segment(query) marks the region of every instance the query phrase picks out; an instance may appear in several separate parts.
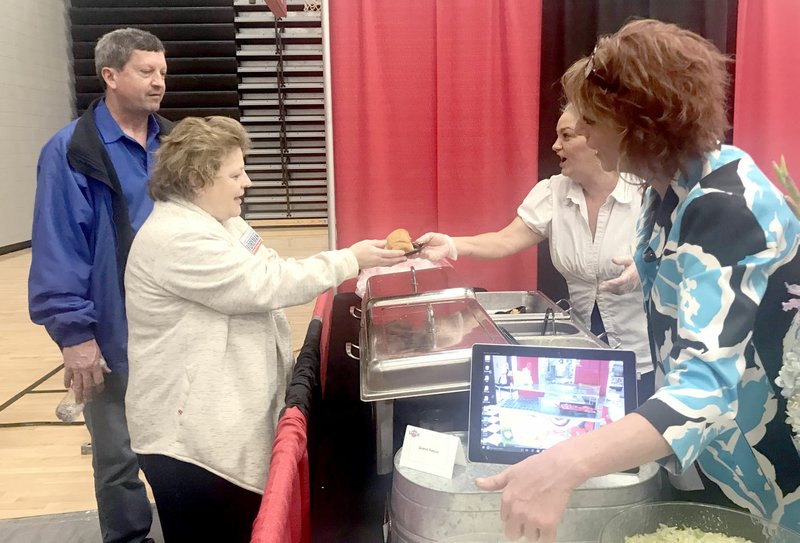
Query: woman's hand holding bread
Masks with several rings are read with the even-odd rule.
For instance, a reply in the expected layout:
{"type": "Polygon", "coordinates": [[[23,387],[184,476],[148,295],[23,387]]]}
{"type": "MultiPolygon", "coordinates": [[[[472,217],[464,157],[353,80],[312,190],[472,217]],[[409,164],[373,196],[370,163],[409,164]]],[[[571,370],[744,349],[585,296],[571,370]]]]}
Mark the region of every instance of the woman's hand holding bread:
{"type": "Polygon", "coordinates": [[[401,250],[388,250],[386,247],[387,243],[386,240],[363,240],[352,245],[350,249],[354,254],[359,264],[359,269],[364,269],[379,266],[392,266],[406,260],[405,251],[401,250]]]}

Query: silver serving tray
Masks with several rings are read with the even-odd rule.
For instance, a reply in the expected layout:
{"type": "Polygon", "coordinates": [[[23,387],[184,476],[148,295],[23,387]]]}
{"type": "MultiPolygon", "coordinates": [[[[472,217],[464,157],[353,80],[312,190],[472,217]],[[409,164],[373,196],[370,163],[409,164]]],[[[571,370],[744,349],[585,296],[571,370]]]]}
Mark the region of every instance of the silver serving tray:
{"type": "Polygon", "coordinates": [[[561,320],[537,318],[531,319],[529,315],[529,320],[500,321],[496,324],[522,345],[599,348],[608,348],[609,346],[601,341],[582,326],[579,322],[572,320],[561,320]]]}
{"type": "MultiPolygon", "coordinates": [[[[547,319],[544,314],[526,313],[521,315],[524,319],[498,320],[488,313],[477,297],[488,293],[476,293],[470,288],[454,288],[431,292],[374,298],[366,302],[361,324],[359,357],[360,363],[360,388],[362,401],[375,401],[465,391],[469,390],[471,354],[472,345],[476,343],[504,344],[510,341],[525,345],[598,348],[609,347],[568,315],[551,313],[547,319]]],[[[514,303],[530,293],[499,293],[514,303]]],[[[547,298],[537,293],[528,300],[544,299],[541,308],[555,305],[547,298]]]]}
{"type": "Polygon", "coordinates": [[[499,291],[497,292],[476,292],[476,298],[492,319],[498,322],[506,321],[527,320],[542,318],[548,311],[558,320],[569,320],[569,309],[561,307],[539,291],[499,291]],[[515,312],[518,308],[521,312],[515,312]]]}
{"type": "Polygon", "coordinates": [[[457,288],[466,288],[468,284],[464,279],[460,277],[452,267],[443,267],[419,269],[412,268],[392,273],[375,275],[368,279],[365,288],[365,292],[362,303],[362,309],[366,310],[367,304],[374,299],[393,298],[400,296],[415,295],[427,292],[447,290],[457,288]]]}
{"type": "Polygon", "coordinates": [[[539,291],[500,291],[498,292],[477,292],[475,297],[502,331],[513,338],[518,344],[529,345],[588,348],[609,348],[608,344],[604,343],[594,335],[579,321],[575,319],[571,312],[571,306],[566,299],[556,303],[539,291]],[[521,308],[520,313],[509,313],[509,309],[521,308]]]}
{"type": "Polygon", "coordinates": [[[494,322],[476,300],[474,290],[466,288],[455,288],[410,295],[370,299],[363,313],[360,337],[360,379],[361,399],[365,401],[387,400],[469,390],[471,350],[474,343],[507,343],[494,322]]]}

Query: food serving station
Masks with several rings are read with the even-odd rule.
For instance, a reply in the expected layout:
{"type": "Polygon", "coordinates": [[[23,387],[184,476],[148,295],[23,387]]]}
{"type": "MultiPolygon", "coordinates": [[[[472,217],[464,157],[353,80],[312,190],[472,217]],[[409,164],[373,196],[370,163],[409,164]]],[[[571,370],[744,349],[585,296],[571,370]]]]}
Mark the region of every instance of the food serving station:
{"type": "MultiPolygon", "coordinates": [[[[485,543],[503,540],[499,493],[479,491],[474,483],[475,478],[499,473],[506,465],[467,461],[466,466],[456,465],[451,479],[401,466],[402,440],[407,423],[467,439],[472,344],[555,346],[569,348],[610,349],[609,345],[591,333],[572,313],[568,301],[555,302],[538,291],[489,292],[474,288],[450,267],[406,270],[369,277],[362,297],[350,292],[335,295],[333,303],[327,372],[322,409],[317,412],[315,442],[319,457],[312,461],[312,502],[334,501],[340,506],[311,508],[315,534],[326,541],[390,541],[394,543],[485,543]]],[[[634,470],[590,479],[574,492],[558,530],[558,542],[569,543],[609,542],[660,515],[671,493],[657,464],[647,464],[634,470]],[[648,511],[631,520],[634,511],[648,511]]],[[[595,418],[601,396],[596,383],[560,382],[557,371],[542,382],[515,384],[520,396],[550,398],[558,417],[595,418]]],[[[610,371],[607,388],[622,388],[621,377],[610,371]]],[[[672,525],[696,527],[675,517],[672,525]]],[[[785,541],[781,539],[751,539],[759,542],[785,541]]]]}
{"type": "Polygon", "coordinates": [[[476,343],[512,343],[602,348],[608,346],[595,337],[565,309],[538,292],[475,292],[449,266],[372,276],[367,282],[365,293],[360,307],[352,306],[349,313],[360,321],[359,344],[348,342],[345,346],[348,356],[359,361],[360,399],[373,403],[378,474],[392,472],[394,422],[392,401],[399,399],[469,391],[471,347],[476,343]]]}
{"type": "MultiPolygon", "coordinates": [[[[472,345],[476,343],[608,348],[607,344],[591,334],[571,313],[568,302],[554,302],[538,291],[488,292],[473,288],[450,267],[408,270],[369,277],[362,297],[338,295],[339,300],[349,300],[347,309],[338,308],[332,326],[351,331],[330,344],[331,358],[340,360],[337,375],[340,381],[349,366],[346,378],[356,382],[358,403],[369,410],[369,417],[360,419],[368,425],[370,457],[359,456],[370,465],[358,468],[369,472],[360,491],[368,508],[376,509],[376,502],[382,503],[385,532],[395,542],[431,542],[471,531],[496,531],[499,526],[499,493],[478,492],[473,483],[475,473],[499,472],[505,465],[467,463],[467,468],[457,467],[453,479],[447,480],[398,466],[398,452],[406,423],[465,437],[472,345]]],[[[622,474],[588,482],[571,503],[563,541],[589,541],[607,520],[624,507],[657,499],[662,487],[658,468],[649,465],[632,474],[622,474]]],[[[341,385],[326,391],[326,398],[342,393],[341,385]]],[[[575,410],[590,400],[575,400],[569,408],[575,410]]],[[[353,427],[338,430],[344,436],[356,435],[353,427]]]]}

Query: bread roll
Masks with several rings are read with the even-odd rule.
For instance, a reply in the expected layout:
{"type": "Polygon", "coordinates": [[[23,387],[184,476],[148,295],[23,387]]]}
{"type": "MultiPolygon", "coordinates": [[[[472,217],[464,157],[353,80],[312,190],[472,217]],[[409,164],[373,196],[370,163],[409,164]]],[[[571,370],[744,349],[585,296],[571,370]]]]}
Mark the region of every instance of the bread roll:
{"type": "Polygon", "coordinates": [[[387,242],[386,249],[395,250],[402,250],[405,252],[410,252],[414,250],[410,234],[406,229],[400,228],[391,232],[386,239],[387,242]]]}

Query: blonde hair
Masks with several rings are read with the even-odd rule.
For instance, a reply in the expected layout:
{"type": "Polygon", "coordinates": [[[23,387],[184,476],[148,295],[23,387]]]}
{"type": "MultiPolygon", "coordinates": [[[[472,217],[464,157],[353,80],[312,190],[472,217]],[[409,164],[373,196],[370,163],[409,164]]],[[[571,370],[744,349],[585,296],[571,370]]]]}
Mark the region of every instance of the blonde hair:
{"type": "Polygon", "coordinates": [[[149,196],[154,200],[163,201],[175,197],[192,200],[199,189],[211,183],[218,172],[226,156],[233,150],[238,148],[245,152],[249,149],[250,140],[243,126],[236,120],[222,116],[188,117],[177,123],[170,133],[162,139],[160,147],[156,153],[156,163],[152,172],[148,187],[149,196]]]}
{"type": "Polygon", "coordinates": [[[569,102],[574,103],[586,120],[609,121],[622,133],[620,153],[623,168],[651,180],[655,178],[671,179],[676,172],[686,173],[688,163],[717,148],[729,126],[726,110],[726,103],[730,77],[727,71],[728,59],[710,42],[697,34],[674,25],[650,19],[630,21],[614,35],[600,38],[592,57],[584,57],[572,65],[562,77],[562,85],[569,102]]]}

